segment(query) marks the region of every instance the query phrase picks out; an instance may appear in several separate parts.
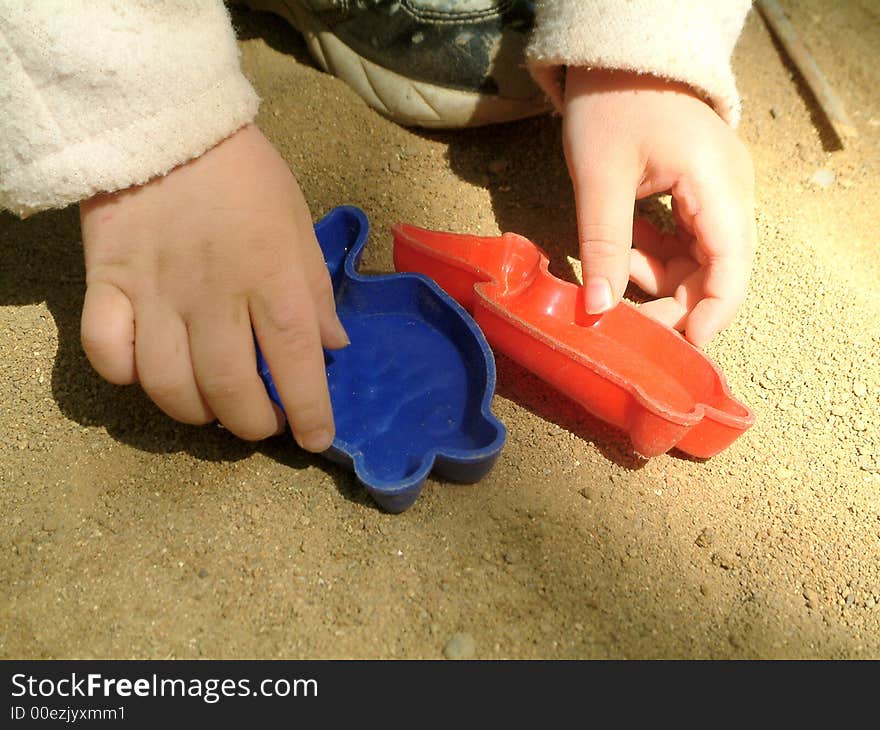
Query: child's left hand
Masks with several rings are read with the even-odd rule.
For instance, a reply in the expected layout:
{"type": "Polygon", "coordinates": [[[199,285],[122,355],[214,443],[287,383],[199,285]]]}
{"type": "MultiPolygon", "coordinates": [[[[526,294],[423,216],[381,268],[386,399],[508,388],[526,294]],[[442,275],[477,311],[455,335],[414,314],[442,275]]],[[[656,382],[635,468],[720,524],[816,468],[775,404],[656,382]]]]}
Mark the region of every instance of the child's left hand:
{"type": "Polygon", "coordinates": [[[564,134],[566,157],[575,192],[587,312],[596,314],[611,308],[621,299],[629,278],[656,300],[642,305],[641,311],[681,331],[697,346],[703,345],[732,321],[745,296],[757,236],[754,221],[754,176],[751,158],[745,146],[717,113],[686,86],[647,75],[569,67],[566,76],[564,134]],[[634,201],[659,192],[671,192],[677,231],[663,236],[646,221],[633,222],[634,201]]]}
{"type": "Polygon", "coordinates": [[[109,381],[120,384],[137,382],[162,410],[179,421],[198,425],[217,419],[240,438],[258,441],[284,429],[284,417],[271,401],[257,371],[254,342],[256,333],[295,437],[303,448],[320,453],[331,445],[335,433],[322,347],[343,348],[349,340],[336,314],[332,285],[302,191],[286,163],[257,127],[249,124],[197,158],[143,185],[83,201],[80,205],[87,286],[82,317],[82,343],[93,368],[109,381]]]}

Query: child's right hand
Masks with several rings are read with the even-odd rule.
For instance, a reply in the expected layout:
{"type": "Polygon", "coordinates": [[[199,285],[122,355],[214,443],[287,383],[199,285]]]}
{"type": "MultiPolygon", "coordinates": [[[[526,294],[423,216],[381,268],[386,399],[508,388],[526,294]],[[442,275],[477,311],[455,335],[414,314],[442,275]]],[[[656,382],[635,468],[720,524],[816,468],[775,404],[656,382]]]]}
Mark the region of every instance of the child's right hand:
{"type": "Polygon", "coordinates": [[[744,299],[757,239],[754,214],[754,172],[749,152],[727,123],[686,85],[630,72],[570,67],[566,71],[564,130],[566,157],[575,190],[587,312],[596,314],[612,308],[622,297],[629,278],[656,300],[643,304],[640,311],[682,331],[691,342],[700,347],[731,322],[744,299]],[[644,220],[635,223],[639,247],[630,251],[634,229],[633,210],[635,199],[670,191],[677,227],[675,233],[662,235],[644,220]]]}
{"type": "Polygon", "coordinates": [[[329,447],[335,435],[322,349],[344,347],[349,341],[336,315],[331,282],[313,230],[310,214],[300,188],[283,159],[255,126],[247,126],[197,159],[143,186],[91,199],[80,204],[87,282],[82,318],[82,344],[91,363],[104,378],[117,385],[138,382],[161,409],[179,421],[200,425],[218,418],[228,429],[244,439],[257,440],[282,431],[285,418],[270,400],[256,369],[252,327],[258,339],[298,443],[316,453],[329,447]]]}

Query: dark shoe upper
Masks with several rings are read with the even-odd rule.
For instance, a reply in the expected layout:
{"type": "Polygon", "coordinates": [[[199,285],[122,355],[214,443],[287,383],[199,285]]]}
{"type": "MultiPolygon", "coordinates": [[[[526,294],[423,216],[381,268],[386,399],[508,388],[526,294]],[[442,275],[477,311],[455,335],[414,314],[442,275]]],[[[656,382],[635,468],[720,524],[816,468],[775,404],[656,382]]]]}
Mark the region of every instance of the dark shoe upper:
{"type": "Polygon", "coordinates": [[[534,19],[534,3],[523,0],[285,0],[289,3],[300,3],[325,27],[358,54],[378,65],[415,80],[439,86],[519,99],[538,98],[541,93],[530,77],[525,67],[524,51],[534,19]]]}

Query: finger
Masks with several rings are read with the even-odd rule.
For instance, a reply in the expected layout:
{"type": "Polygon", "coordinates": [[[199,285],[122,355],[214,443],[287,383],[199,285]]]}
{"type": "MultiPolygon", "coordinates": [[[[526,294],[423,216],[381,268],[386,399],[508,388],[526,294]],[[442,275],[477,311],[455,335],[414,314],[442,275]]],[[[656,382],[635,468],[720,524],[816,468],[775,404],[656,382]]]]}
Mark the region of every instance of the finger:
{"type": "Polygon", "coordinates": [[[670,327],[682,331],[686,329],[690,314],[702,297],[702,287],[704,272],[698,266],[693,272],[678,283],[671,295],[641,305],[640,311],[670,327]]]}
{"type": "Polygon", "coordinates": [[[620,300],[626,287],[629,274],[629,253],[632,243],[633,215],[638,174],[637,168],[632,165],[628,171],[624,164],[613,164],[604,161],[573,175],[577,211],[581,259],[583,270],[585,307],[588,314],[598,314],[611,308],[620,300]]]}
{"type": "Polygon", "coordinates": [[[294,198],[294,214],[299,234],[297,243],[304,266],[305,277],[311,292],[317,315],[322,344],[329,349],[340,349],[351,343],[336,312],[335,297],[331,279],[313,228],[309,211],[305,199],[298,190],[294,198]]]}
{"type": "Polygon", "coordinates": [[[634,283],[648,295],[658,297],[672,296],[679,285],[688,277],[699,268],[698,264],[691,256],[677,256],[664,261],[648,254],[638,249],[632,249],[630,257],[630,280],[634,283]]]}
{"type": "Polygon", "coordinates": [[[186,423],[201,425],[214,420],[214,414],[199,392],[193,372],[186,327],[183,321],[173,313],[160,310],[151,309],[142,311],[136,310],[136,326],[135,357],[139,381],[143,389],[159,408],[176,420],[186,423]]]}
{"type": "Polygon", "coordinates": [[[309,232],[307,239],[302,244],[305,266],[304,271],[312,297],[318,321],[319,331],[322,344],[329,349],[337,349],[345,347],[350,344],[350,340],[337,314],[334,291],[331,279],[316,239],[313,232],[309,232]]]}
{"type": "Polygon", "coordinates": [[[682,230],[693,236],[693,215],[683,207],[679,199],[673,197],[671,206],[674,219],[678,227],[682,230]]]}
{"type": "Polygon", "coordinates": [[[130,300],[119,288],[107,282],[95,282],[88,285],[85,296],[81,320],[81,342],[87,358],[99,375],[110,382],[119,385],[127,385],[137,381],[137,372],[135,366],[135,337],[133,308],[130,300]]]}
{"type": "Polygon", "coordinates": [[[683,329],[688,315],[688,310],[684,303],[671,296],[668,296],[645,303],[639,306],[639,311],[649,317],[669,327],[679,330],[683,329]]]}
{"type": "Polygon", "coordinates": [[[688,320],[686,335],[692,343],[701,346],[730,324],[745,298],[756,239],[756,234],[751,199],[740,191],[723,191],[710,187],[709,192],[694,219],[696,242],[705,271],[702,300],[695,306],[688,320]]]}
{"type": "Polygon", "coordinates": [[[677,229],[674,233],[662,232],[651,222],[645,218],[637,217],[633,224],[633,247],[653,257],[663,261],[673,257],[690,255],[690,248],[694,237],[682,229],[677,229]]]}
{"type": "Polygon", "coordinates": [[[731,257],[710,259],[706,269],[706,277],[704,285],[704,296],[695,306],[688,320],[686,336],[694,344],[701,347],[732,322],[745,297],[748,277],[748,269],[744,267],[742,262],[731,257]]]}
{"type": "Polygon", "coordinates": [[[284,273],[271,280],[254,295],[250,303],[250,312],[256,336],[284,407],[294,437],[301,446],[310,451],[319,452],[327,449],[333,441],[334,427],[316,310],[302,272],[290,266],[284,273]]]}
{"type": "Polygon", "coordinates": [[[215,309],[193,315],[187,322],[193,370],[198,388],[213,413],[228,430],[245,440],[257,441],[281,432],[285,422],[280,410],[274,409],[255,366],[256,356],[246,299],[231,304],[229,310],[215,309]]]}

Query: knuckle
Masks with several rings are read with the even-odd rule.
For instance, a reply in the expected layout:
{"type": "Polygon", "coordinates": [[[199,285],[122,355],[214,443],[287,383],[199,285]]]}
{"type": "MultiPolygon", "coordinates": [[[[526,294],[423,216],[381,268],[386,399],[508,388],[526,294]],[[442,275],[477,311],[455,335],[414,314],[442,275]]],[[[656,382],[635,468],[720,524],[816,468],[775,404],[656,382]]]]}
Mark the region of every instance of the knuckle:
{"type": "Polygon", "coordinates": [[[618,235],[608,226],[598,226],[585,229],[582,236],[581,251],[583,258],[589,263],[602,263],[620,260],[627,256],[630,245],[629,239],[618,235]]]}
{"type": "Polygon", "coordinates": [[[268,328],[277,333],[282,334],[304,330],[306,324],[304,319],[292,306],[276,306],[269,306],[266,311],[266,323],[268,328]]]}
{"type": "Polygon", "coordinates": [[[289,415],[293,430],[299,432],[307,432],[319,430],[333,430],[333,421],[329,409],[319,397],[313,397],[298,403],[289,415]]]}
{"type": "Polygon", "coordinates": [[[212,422],[215,417],[208,407],[201,407],[187,397],[192,386],[186,378],[178,377],[153,376],[141,374],[140,379],[141,386],[153,402],[168,415],[179,422],[191,425],[200,426],[212,422]]]}
{"type": "Polygon", "coordinates": [[[619,226],[601,223],[584,224],[581,228],[581,238],[584,246],[608,246],[619,249],[625,246],[630,231],[621,230],[619,226]]]}
{"type": "Polygon", "coordinates": [[[287,359],[291,362],[304,362],[316,357],[320,350],[320,340],[308,330],[302,329],[291,329],[284,331],[280,331],[279,334],[278,342],[285,353],[287,359]]]}
{"type": "Polygon", "coordinates": [[[596,263],[611,261],[615,261],[621,258],[621,247],[614,243],[602,241],[591,241],[583,243],[582,252],[583,257],[587,262],[596,263]]]}
{"type": "Polygon", "coordinates": [[[332,283],[329,275],[326,271],[317,277],[317,280],[313,282],[313,292],[317,302],[335,307],[335,298],[332,283]]]}
{"type": "Polygon", "coordinates": [[[209,401],[217,399],[228,400],[233,399],[246,389],[248,384],[248,378],[239,372],[231,371],[216,371],[207,373],[200,379],[199,385],[204,395],[209,401]]]}
{"type": "Polygon", "coordinates": [[[169,375],[139,372],[140,383],[144,391],[161,407],[165,403],[173,402],[179,399],[185,392],[187,384],[183,378],[169,375]]]}
{"type": "Polygon", "coordinates": [[[316,327],[312,326],[300,315],[293,313],[277,313],[270,318],[269,326],[272,337],[275,341],[277,346],[284,350],[286,357],[296,361],[307,359],[320,349],[320,342],[316,327]]]}

